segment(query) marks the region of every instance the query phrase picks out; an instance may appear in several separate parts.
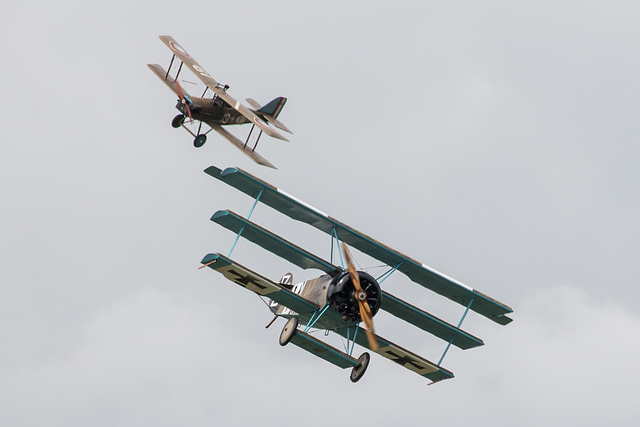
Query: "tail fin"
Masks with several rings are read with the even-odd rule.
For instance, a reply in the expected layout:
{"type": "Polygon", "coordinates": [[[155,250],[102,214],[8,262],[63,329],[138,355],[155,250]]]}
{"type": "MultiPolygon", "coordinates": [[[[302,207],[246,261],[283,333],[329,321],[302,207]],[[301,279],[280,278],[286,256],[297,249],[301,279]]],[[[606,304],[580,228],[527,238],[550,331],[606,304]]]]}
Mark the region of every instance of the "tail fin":
{"type": "Polygon", "coordinates": [[[278,97],[261,107],[254,99],[248,98],[246,100],[252,107],[256,109],[255,111],[271,124],[280,129],[289,133],[292,133],[284,124],[277,120],[277,118],[285,105],[288,98],[282,97],[278,97]]]}
{"type": "Polygon", "coordinates": [[[261,113],[269,115],[273,117],[273,118],[277,118],[286,103],[287,98],[282,97],[278,97],[268,103],[262,107],[258,111],[261,113]]]}
{"type": "MultiPolygon", "coordinates": [[[[279,284],[290,291],[293,289],[293,273],[287,273],[280,279],[279,284]]],[[[269,302],[269,308],[273,313],[277,315],[283,311],[280,309],[285,307],[275,301],[271,300],[269,302]]]]}
{"type": "Polygon", "coordinates": [[[279,284],[285,287],[290,290],[293,288],[293,274],[289,272],[290,273],[287,273],[280,279],[279,284]]]}

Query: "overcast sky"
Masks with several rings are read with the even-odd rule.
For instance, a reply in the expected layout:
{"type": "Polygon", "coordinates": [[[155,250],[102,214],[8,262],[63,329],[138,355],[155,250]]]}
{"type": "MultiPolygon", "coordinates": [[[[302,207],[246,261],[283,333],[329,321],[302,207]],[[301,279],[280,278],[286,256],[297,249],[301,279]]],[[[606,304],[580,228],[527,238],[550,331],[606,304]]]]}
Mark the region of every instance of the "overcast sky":
{"type": "MultiPolygon", "coordinates": [[[[2,65],[0,219],[0,424],[4,426],[67,426],[356,424],[536,426],[541,425],[636,426],[640,351],[640,245],[639,148],[640,5],[627,1],[435,2],[322,1],[144,2],[28,1],[5,3],[0,19],[2,65]],[[228,251],[235,237],[208,220],[217,209],[248,213],[252,200],[202,173],[209,165],[241,167],[357,229],[513,307],[514,322],[504,328],[472,313],[462,328],[484,339],[486,346],[466,351],[451,349],[442,364],[457,377],[427,388],[427,380],[374,354],[366,376],[354,386],[345,372],[295,347],[276,344],[283,320],[264,330],[271,314],[258,298],[214,272],[196,269],[205,253],[228,251]],[[171,128],[176,98],[146,67],[147,62],[168,66],[171,54],[156,36],[169,33],[238,100],[250,96],[263,104],[279,95],[290,98],[280,118],[295,134],[289,143],[262,137],[258,151],[280,169],[259,167],[214,133],[200,150],[186,132],[171,128]]],[[[328,259],[330,238],[260,205],[251,219],[328,259]]],[[[437,362],[446,344],[383,313],[374,319],[380,335],[437,362]]],[[[390,292],[456,324],[464,309],[395,274],[383,284],[390,292]]],[[[315,277],[241,240],[233,258],[275,280],[289,270],[298,281],[315,277]]],[[[201,87],[184,82],[184,88],[199,95],[201,87]]],[[[376,263],[359,256],[362,266],[376,263]]]]}

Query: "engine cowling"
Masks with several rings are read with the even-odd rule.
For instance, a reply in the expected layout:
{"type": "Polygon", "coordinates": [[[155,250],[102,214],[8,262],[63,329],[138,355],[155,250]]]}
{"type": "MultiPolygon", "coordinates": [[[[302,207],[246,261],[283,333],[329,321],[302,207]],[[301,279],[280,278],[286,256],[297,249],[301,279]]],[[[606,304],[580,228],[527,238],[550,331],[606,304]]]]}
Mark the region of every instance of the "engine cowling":
{"type": "MultiPolygon", "coordinates": [[[[356,294],[355,287],[347,271],[333,278],[327,293],[328,299],[332,307],[341,315],[344,320],[361,321],[358,303],[356,299],[356,294]]],[[[380,307],[382,299],[382,292],[379,284],[372,276],[367,273],[362,271],[358,271],[361,286],[363,290],[367,295],[367,302],[371,310],[372,316],[375,316],[380,307]]]]}

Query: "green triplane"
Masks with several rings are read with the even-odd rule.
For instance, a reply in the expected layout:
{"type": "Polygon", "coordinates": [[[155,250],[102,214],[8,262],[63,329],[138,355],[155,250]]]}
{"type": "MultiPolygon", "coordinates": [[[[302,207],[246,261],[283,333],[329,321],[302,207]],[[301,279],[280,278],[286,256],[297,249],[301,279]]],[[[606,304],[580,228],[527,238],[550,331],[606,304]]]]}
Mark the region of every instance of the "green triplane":
{"type": "Polygon", "coordinates": [[[280,345],[291,343],[341,368],[351,368],[351,379],[354,383],[362,377],[371,359],[366,351],[358,358],[353,357],[354,343],[364,347],[434,382],[453,378],[453,373],[439,366],[451,344],[465,350],[483,345],[482,340],[459,328],[469,309],[503,326],[513,321],[505,315],[512,312],[511,308],[353,229],[281,190],[237,168],[219,169],[211,165],[204,172],[256,199],[247,219],[229,210],[218,211],[211,217],[212,221],[237,234],[237,238],[228,254],[210,253],[201,260],[202,264],[222,274],[231,281],[269,300],[268,305],[275,316],[288,319],[280,337],[280,345]],[[258,202],[265,204],[295,220],[309,224],[331,236],[331,260],[327,261],[305,250],[249,220],[258,202]],[[434,363],[374,333],[372,319],[380,309],[389,313],[449,343],[438,363],[434,363]],[[271,280],[229,258],[240,237],[250,241],[303,269],[316,269],[323,272],[323,276],[294,285],[291,273],[287,274],[278,282],[271,280]],[[415,283],[465,307],[464,313],[456,326],[438,318],[385,291],[380,284],[396,271],[400,271],[415,283]],[[346,244],[388,265],[388,271],[376,278],[363,271],[356,271],[346,244]],[[334,332],[346,339],[346,351],[342,351],[309,334],[312,328],[334,332]],[[339,242],[337,256],[342,266],[333,265],[333,247],[339,242]],[[364,320],[365,328],[359,327],[364,320]]]}

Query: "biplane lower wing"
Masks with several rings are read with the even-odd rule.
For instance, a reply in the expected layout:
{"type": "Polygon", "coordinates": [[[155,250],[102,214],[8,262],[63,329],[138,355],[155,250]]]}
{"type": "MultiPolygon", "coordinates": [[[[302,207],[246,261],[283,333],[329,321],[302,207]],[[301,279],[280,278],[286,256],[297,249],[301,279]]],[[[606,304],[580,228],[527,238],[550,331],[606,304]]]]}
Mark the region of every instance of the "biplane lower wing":
{"type": "Polygon", "coordinates": [[[209,254],[204,257],[201,263],[224,275],[227,279],[261,296],[267,297],[289,308],[299,314],[304,315],[310,315],[316,312],[319,308],[317,305],[294,293],[274,282],[258,274],[220,254],[209,254]]]}
{"type": "MultiPolygon", "coordinates": [[[[156,64],[147,64],[148,68],[152,70],[169,88],[169,89],[173,91],[176,96],[180,97],[175,80],[167,79],[168,74],[160,65],[156,64]]],[[[184,94],[188,97],[188,95],[184,89],[182,89],[184,94]]]]}
{"type": "MultiPolygon", "coordinates": [[[[332,275],[341,272],[340,268],[320,258],[231,211],[222,210],[217,212],[211,217],[212,221],[271,252],[303,269],[315,268],[332,275]]],[[[483,345],[482,340],[384,291],[382,301],[382,309],[399,318],[410,323],[427,332],[462,349],[467,349],[483,345]]]]}
{"type": "Polygon", "coordinates": [[[278,169],[262,156],[251,149],[247,147],[247,144],[243,142],[238,138],[229,132],[220,125],[212,122],[211,123],[207,122],[208,125],[218,133],[229,141],[244,154],[249,157],[257,163],[261,165],[269,167],[274,169],[278,169]]]}
{"type": "MultiPolygon", "coordinates": [[[[377,335],[375,335],[380,348],[375,352],[384,357],[434,382],[452,378],[454,377],[453,373],[424,358],[397,345],[377,335]]],[[[365,333],[356,334],[355,342],[361,346],[371,350],[365,333]]],[[[348,338],[348,332],[346,328],[334,331],[343,337],[348,338]]]]}
{"type": "Polygon", "coordinates": [[[321,211],[240,169],[228,168],[223,171],[212,165],[204,171],[215,178],[220,180],[254,198],[260,197],[260,201],[295,220],[306,223],[330,235],[336,234],[342,241],[400,271],[413,281],[480,314],[501,325],[506,325],[513,320],[505,315],[512,312],[511,308],[466,285],[406,256],[338,221],[321,211]]]}
{"type": "Polygon", "coordinates": [[[293,337],[290,342],[295,345],[343,369],[357,367],[360,363],[358,360],[322,341],[315,338],[309,334],[302,331],[298,330],[293,337]]]}

